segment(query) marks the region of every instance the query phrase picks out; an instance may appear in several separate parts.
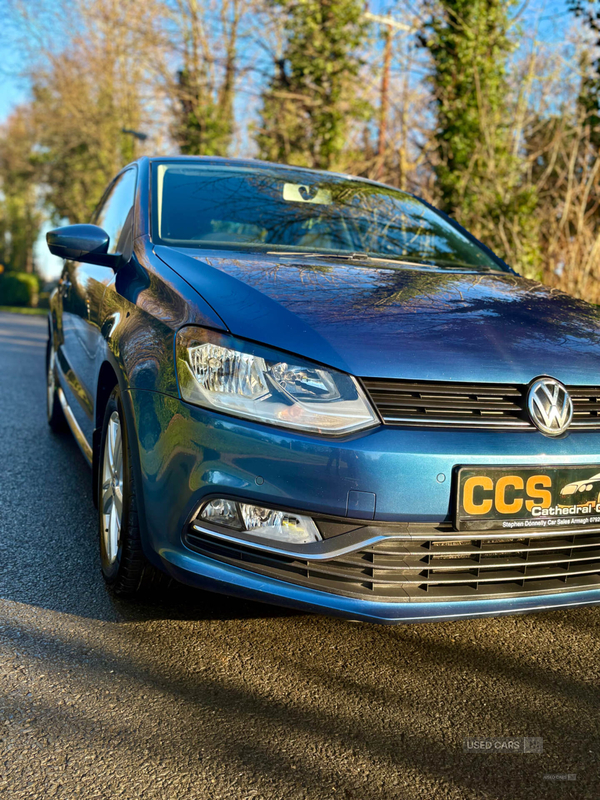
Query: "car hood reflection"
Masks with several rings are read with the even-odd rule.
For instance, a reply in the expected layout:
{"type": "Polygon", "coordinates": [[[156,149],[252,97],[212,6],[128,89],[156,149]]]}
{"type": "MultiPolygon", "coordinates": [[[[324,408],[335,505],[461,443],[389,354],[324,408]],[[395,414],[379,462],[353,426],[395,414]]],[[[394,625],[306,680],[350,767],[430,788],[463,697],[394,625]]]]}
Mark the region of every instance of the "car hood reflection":
{"type": "Polygon", "coordinates": [[[538,375],[549,374],[568,384],[597,384],[600,370],[600,315],[594,307],[538,283],[505,273],[476,273],[387,266],[291,257],[237,254],[176,249],[157,246],[154,252],[200,293],[235,335],[255,340],[367,377],[486,382],[526,383],[538,375]]]}

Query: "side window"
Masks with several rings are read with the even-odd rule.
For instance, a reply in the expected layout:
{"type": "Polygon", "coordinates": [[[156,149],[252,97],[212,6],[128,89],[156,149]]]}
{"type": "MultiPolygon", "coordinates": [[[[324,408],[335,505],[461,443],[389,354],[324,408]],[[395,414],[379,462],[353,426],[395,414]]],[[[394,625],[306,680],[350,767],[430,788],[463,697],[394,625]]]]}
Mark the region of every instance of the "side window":
{"type": "Polygon", "coordinates": [[[121,175],[112,185],[101,206],[95,214],[94,223],[104,229],[110,238],[108,253],[116,253],[121,234],[134,203],[137,169],[129,169],[121,175]]]}

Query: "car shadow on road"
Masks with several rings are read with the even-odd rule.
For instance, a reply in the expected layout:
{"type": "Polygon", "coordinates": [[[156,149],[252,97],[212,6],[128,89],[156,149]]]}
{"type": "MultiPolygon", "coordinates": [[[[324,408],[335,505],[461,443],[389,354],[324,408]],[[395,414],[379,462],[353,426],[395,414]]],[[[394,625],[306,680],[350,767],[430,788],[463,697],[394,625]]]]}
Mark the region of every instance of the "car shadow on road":
{"type": "Polygon", "coordinates": [[[119,621],[132,622],[154,619],[168,619],[184,621],[198,620],[261,619],[302,616],[300,612],[278,606],[246,600],[231,596],[188,587],[174,582],[150,595],[144,594],[129,599],[116,596],[107,589],[101,588],[108,592],[112,606],[118,617],[119,621]]]}

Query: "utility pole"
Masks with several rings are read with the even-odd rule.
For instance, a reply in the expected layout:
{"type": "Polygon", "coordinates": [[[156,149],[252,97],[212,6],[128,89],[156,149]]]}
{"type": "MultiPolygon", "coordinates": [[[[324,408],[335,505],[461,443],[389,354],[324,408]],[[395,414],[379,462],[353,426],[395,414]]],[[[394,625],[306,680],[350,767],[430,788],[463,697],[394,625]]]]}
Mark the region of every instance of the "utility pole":
{"type": "Polygon", "coordinates": [[[389,86],[392,57],[392,41],[395,31],[415,32],[418,28],[398,21],[389,16],[378,15],[367,12],[363,15],[369,20],[385,26],[385,34],[384,55],[380,94],[379,123],[377,154],[376,178],[381,178],[385,160],[385,150],[389,104],[389,86]]]}
{"type": "Polygon", "coordinates": [[[381,176],[384,160],[387,122],[389,107],[389,83],[391,67],[392,53],[392,29],[391,25],[386,25],[385,35],[384,55],[380,94],[380,113],[377,152],[378,161],[377,178],[381,176]]]}

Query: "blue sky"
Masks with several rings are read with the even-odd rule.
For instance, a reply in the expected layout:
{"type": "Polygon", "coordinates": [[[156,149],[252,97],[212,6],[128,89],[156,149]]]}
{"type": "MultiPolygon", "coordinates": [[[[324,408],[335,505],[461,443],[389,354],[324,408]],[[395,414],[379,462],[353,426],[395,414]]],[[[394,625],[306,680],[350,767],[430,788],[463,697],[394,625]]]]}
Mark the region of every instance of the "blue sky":
{"type": "Polygon", "coordinates": [[[0,121],[4,120],[15,106],[26,99],[28,89],[27,82],[18,76],[19,66],[18,53],[11,47],[11,43],[7,39],[1,38],[0,43],[0,79],[1,84],[0,91],[0,121]]]}

